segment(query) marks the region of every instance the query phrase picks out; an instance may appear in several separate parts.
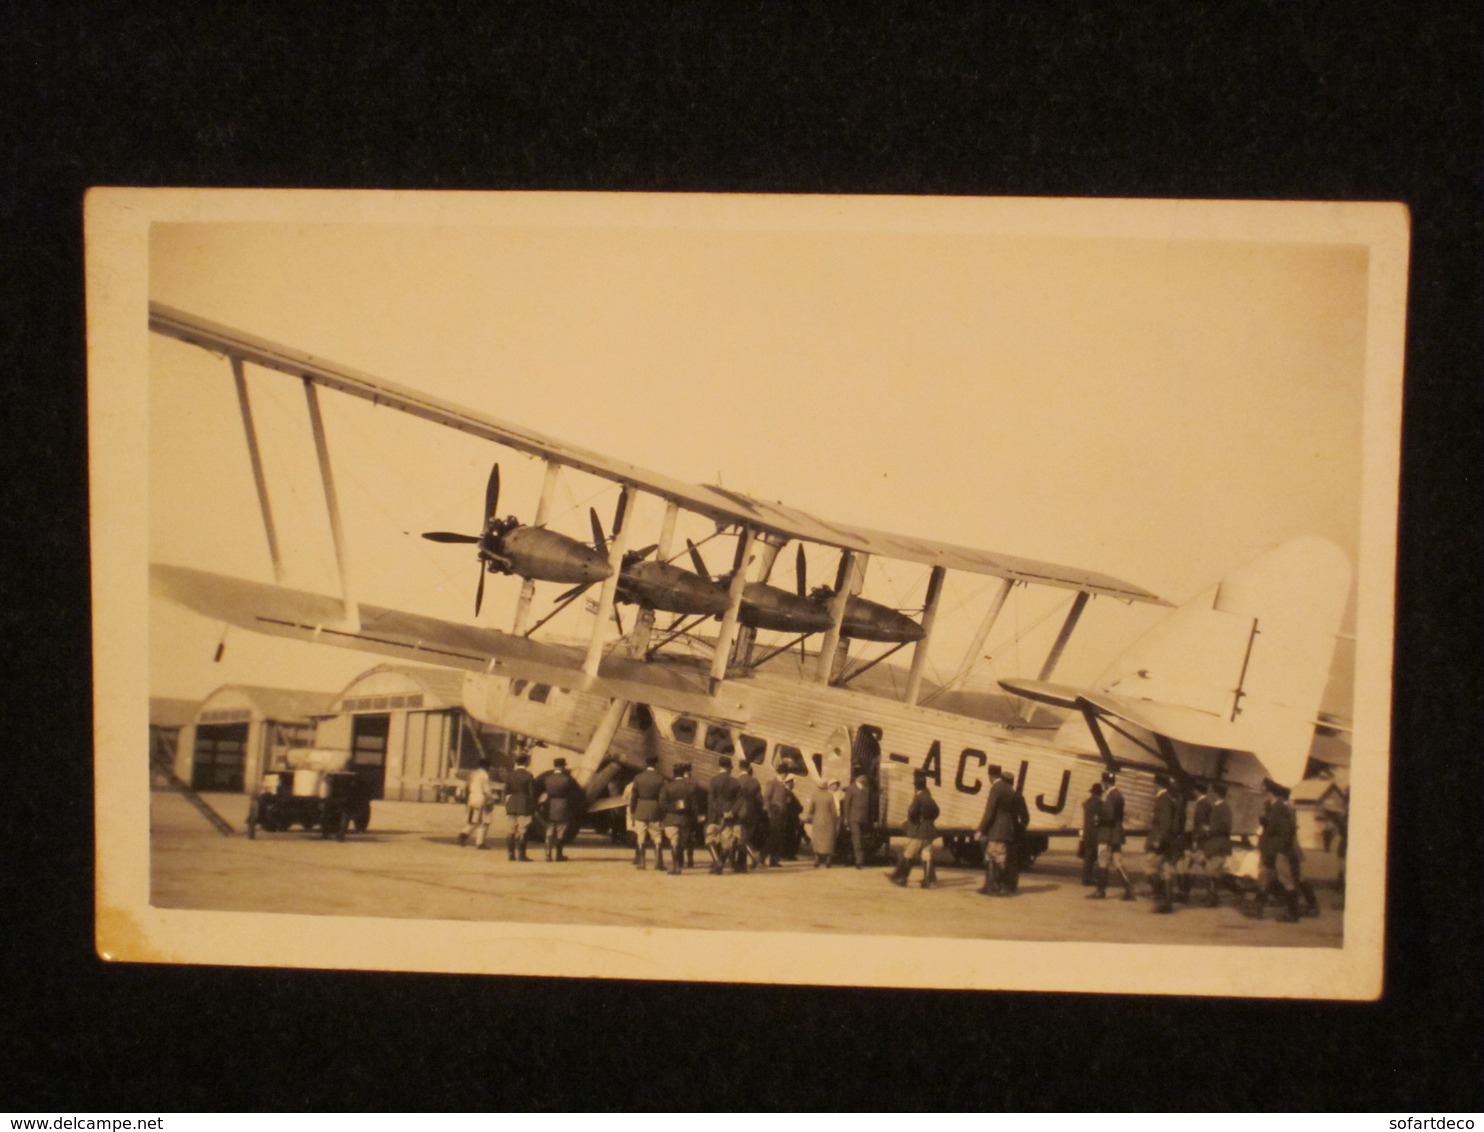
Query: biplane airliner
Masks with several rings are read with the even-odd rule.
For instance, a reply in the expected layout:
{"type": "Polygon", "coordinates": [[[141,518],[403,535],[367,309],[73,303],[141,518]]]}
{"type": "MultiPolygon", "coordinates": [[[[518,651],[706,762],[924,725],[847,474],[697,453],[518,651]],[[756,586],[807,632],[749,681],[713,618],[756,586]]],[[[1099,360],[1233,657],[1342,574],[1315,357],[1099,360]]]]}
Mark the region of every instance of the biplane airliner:
{"type": "Polygon", "coordinates": [[[724,754],[753,763],[763,781],[786,770],[819,783],[865,769],[887,829],[903,825],[914,770],[925,771],[943,810],[939,824],[951,849],[970,856],[993,764],[1012,772],[1029,805],[1033,838],[1076,832],[1082,798],[1105,769],[1121,772],[1130,827],[1145,825],[1152,810],[1154,773],[1225,780],[1238,832],[1255,829],[1264,777],[1291,784],[1303,776],[1350,586],[1349,560],[1332,542],[1306,536],[1279,546],[1169,613],[1088,688],[1055,683],[1056,666],[1090,598],[1170,605],[1139,586],[1095,572],[832,522],[722,488],[682,482],[159,304],[150,304],[150,330],[226,357],[235,380],[276,583],[270,584],[167,564],[151,565],[153,593],[208,618],[264,634],[345,647],[464,671],[487,724],[569,751],[593,811],[614,807],[624,782],[657,750],[663,769],[686,760],[704,786],[724,754]],[[545,477],[531,523],[500,515],[499,467],[490,472],[478,532],[426,531],[431,541],[474,548],[479,570],[474,617],[480,616],[486,572],[519,576],[523,585],[509,631],[364,604],[349,591],[345,544],[318,399],[320,389],[369,400],[545,461],[545,477]],[[977,657],[1014,586],[1039,586],[1071,592],[1070,607],[1036,678],[999,682],[1029,710],[1051,709],[1058,725],[1030,729],[1016,713],[995,722],[936,706],[923,681],[947,572],[993,577],[998,582],[969,651],[977,657]],[[276,536],[243,375],[248,364],[303,382],[340,572],[341,594],[309,593],[283,586],[276,536]],[[591,510],[591,544],[545,527],[555,487],[564,468],[606,479],[620,490],[610,532],[591,510]],[[536,582],[566,584],[548,618],[596,587],[598,618],[586,644],[560,644],[532,638],[536,582]],[[878,557],[929,568],[920,613],[916,618],[861,596],[867,565],[878,557]],[[736,539],[730,569],[713,575],[695,543],[676,550],[677,517],[684,511],[701,517],[736,539]],[[913,650],[905,681],[895,693],[852,687],[866,666],[909,646],[913,650]],[[664,520],[652,545],[631,547],[635,498],[643,493],[664,502],[664,520]],[[807,590],[805,545],[839,556],[835,585],[807,590]],[[768,583],[775,558],[794,541],[794,589],[768,583]],[[888,643],[888,654],[851,666],[854,641],[888,643]],[[808,665],[784,673],[767,661],[797,644],[808,665]],[[623,633],[617,647],[604,648],[609,614],[623,633]],[[791,638],[760,653],[759,631],[791,638]],[[637,606],[638,618],[625,630],[618,607],[637,606]],[[719,619],[714,636],[696,636],[695,627],[719,619]],[[667,629],[655,625],[658,613],[675,616],[667,629]]]}

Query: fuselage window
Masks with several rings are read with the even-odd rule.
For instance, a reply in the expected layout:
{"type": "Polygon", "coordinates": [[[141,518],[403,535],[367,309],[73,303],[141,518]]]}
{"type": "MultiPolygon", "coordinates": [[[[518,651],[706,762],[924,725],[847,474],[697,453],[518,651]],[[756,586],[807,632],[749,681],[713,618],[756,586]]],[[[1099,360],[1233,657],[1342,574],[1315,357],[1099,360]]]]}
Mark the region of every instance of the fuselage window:
{"type": "Polygon", "coordinates": [[[697,730],[697,724],[694,719],[684,716],[679,716],[672,722],[671,729],[673,738],[680,743],[690,744],[694,742],[697,730]]]}
{"type": "Polygon", "coordinates": [[[551,692],[551,686],[539,683],[532,686],[530,691],[529,698],[530,702],[537,703],[547,703],[551,692]]]}
{"type": "Polygon", "coordinates": [[[735,749],[730,733],[726,728],[714,724],[707,727],[704,746],[706,750],[720,754],[731,755],[735,749]]]}
{"type": "Polygon", "coordinates": [[[781,743],[776,746],[774,763],[775,769],[781,773],[786,770],[795,774],[802,775],[806,773],[802,752],[796,747],[781,743]]]}
{"type": "Polygon", "coordinates": [[[517,679],[512,681],[510,688],[511,694],[518,697],[527,687],[529,682],[525,679],[517,679]]]}
{"type": "Polygon", "coordinates": [[[654,728],[654,720],[649,708],[643,704],[635,704],[630,711],[628,719],[629,728],[642,732],[648,732],[654,728]]]}
{"type": "Polygon", "coordinates": [[[740,737],[740,742],[745,759],[750,763],[756,764],[761,762],[767,752],[767,741],[743,733],[740,737]]]}

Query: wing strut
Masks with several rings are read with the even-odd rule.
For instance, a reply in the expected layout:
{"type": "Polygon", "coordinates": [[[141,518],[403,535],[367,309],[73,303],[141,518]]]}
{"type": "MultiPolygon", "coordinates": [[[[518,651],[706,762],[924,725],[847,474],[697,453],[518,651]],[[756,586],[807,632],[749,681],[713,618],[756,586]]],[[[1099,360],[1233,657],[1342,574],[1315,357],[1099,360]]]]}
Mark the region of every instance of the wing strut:
{"type": "Polygon", "coordinates": [[[948,691],[961,682],[972,670],[982,654],[993,626],[1002,610],[1015,584],[1014,580],[1006,578],[1001,583],[956,673],[944,684],[936,690],[935,695],[948,691]]]}
{"type": "Polygon", "coordinates": [[[596,676],[602,653],[604,627],[606,623],[607,611],[612,608],[630,535],[632,512],[637,495],[637,491],[627,491],[623,493],[623,503],[609,549],[609,563],[612,571],[603,581],[598,602],[598,615],[595,620],[582,670],[584,675],[596,676]]]}
{"type": "Polygon", "coordinates": [[[746,576],[755,537],[754,529],[744,525],[738,547],[737,564],[730,580],[728,595],[728,605],[723,618],[710,673],[711,689],[714,694],[717,687],[725,678],[732,645],[735,638],[740,608],[746,585],[746,576]]]}
{"type": "Polygon", "coordinates": [[[1038,680],[1044,682],[1049,680],[1090,597],[1086,590],[1078,592],[1076,597],[1041,670],[1038,680]]]}
{"type": "Polygon", "coordinates": [[[839,657],[843,622],[851,595],[860,589],[868,556],[862,556],[858,568],[856,551],[845,549],[842,554],[835,590],[830,606],[831,626],[827,632],[818,655],[815,680],[819,684],[828,684],[838,667],[843,668],[843,658],[839,657]]]}
{"type": "MultiPolygon", "coordinates": [[[[1089,599],[1090,595],[1086,590],[1078,592],[1076,596],[1038,676],[1038,681],[1045,682],[1049,680],[1057,665],[1089,599]]],[[[1021,705],[1022,718],[1029,721],[1035,712],[1035,703],[1027,698],[1021,705]]]]}
{"type": "MultiPolygon", "coordinates": [[[[543,527],[547,519],[549,508],[556,489],[560,469],[560,465],[549,458],[545,463],[545,470],[542,488],[534,518],[533,527],[543,527]]],[[[519,636],[524,634],[534,596],[535,584],[533,579],[525,578],[521,586],[513,629],[513,635],[519,636]]]]}
{"type": "Polygon", "coordinates": [[[945,567],[935,565],[932,569],[929,579],[922,622],[923,636],[915,645],[910,669],[905,702],[911,706],[918,702],[929,646],[935,625],[945,572],[945,567]]]}
{"type": "Polygon", "coordinates": [[[268,547],[273,566],[275,582],[281,586],[284,581],[283,568],[267,488],[263,461],[252,414],[242,358],[234,354],[230,358],[232,370],[246,437],[254,480],[264,524],[268,547]]]}
{"type": "Polygon", "coordinates": [[[335,489],[324,425],[315,384],[305,377],[303,382],[331,527],[346,617],[351,626],[358,632],[361,627],[359,609],[351,588],[346,542],[335,489]]]}

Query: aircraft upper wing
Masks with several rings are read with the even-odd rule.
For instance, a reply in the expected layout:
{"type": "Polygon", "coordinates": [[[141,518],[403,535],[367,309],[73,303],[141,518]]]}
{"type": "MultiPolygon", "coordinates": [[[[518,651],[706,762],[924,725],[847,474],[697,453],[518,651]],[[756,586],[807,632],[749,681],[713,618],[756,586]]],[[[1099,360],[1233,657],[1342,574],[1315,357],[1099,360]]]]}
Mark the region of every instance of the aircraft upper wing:
{"type": "Polygon", "coordinates": [[[780,539],[797,539],[897,560],[1110,596],[1123,600],[1169,604],[1143,588],[1104,574],[987,551],[826,521],[778,502],[769,503],[718,487],[690,484],[547,436],[161,304],[150,303],[149,327],[157,333],[304,379],[620,483],[628,483],[719,523],[742,524],[780,539]]]}
{"type": "Polygon", "coordinates": [[[748,718],[745,703],[723,685],[712,695],[705,669],[671,661],[661,663],[614,655],[603,659],[594,678],[582,673],[583,649],[539,641],[494,630],[365,604],[359,605],[360,625],[347,623],[343,604],[336,598],[179,566],[151,564],[151,593],[205,616],[260,633],[380,653],[404,660],[502,676],[516,676],[558,687],[589,691],[619,699],[655,704],[678,711],[741,724],[748,718]]]}

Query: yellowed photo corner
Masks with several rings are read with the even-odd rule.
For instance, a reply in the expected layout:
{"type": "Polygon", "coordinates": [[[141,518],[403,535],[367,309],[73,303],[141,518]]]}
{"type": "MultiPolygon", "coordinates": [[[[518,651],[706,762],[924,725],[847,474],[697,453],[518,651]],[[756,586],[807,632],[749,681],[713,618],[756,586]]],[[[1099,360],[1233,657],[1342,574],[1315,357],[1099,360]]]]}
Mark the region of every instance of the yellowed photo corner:
{"type": "MultiPolygon", "coordinates": [[[[1382,203],[93,189],[85,200],[97,782],[97,951],[105,960],[610,978],[1368,1000],[1381,992],[1402,361],[1409,235],[1406,209],[1382,203]],[[1049,667],[1055,684],[1090,689],[1168,614],[1273,546],[1306,537],[1339,547],[1354,573],[1324,686],[1318,807],[1345,781],[1348,838],[1341,909],[1333,844],[1304,851],[1322,897],[1321,917],[1277,924],[1178,904],[1161,917],[1149,900],[1088,902],[1055,836],[1013,899],[973,891],[983,874],[944,867],[937,890],[883,883],[884,861],[863,870],[814,868],[808,854],[753,876],[675,878],[631,867],[631,851],[584,833],[567,864],[509,862],[497,813],[489,853],[458,846],[464,807],[405,797],[373,801],[369,828],[339,841],[300,830],[244,832],[255,774],[309,733],[315,751],[369,743],[381,788],[424,797],[451,785],[425,761],[414,776],[412,734],[357,732],[345,699],[462,684],[477,711],[507,712],[520,667],[492,658],[484,674],[359,650],[348,619],[316,623],[314,642],[265,635],[182,607],[180,570],[252,582],[266,609],[285,588],[379,612],[403,610],[442,638],[519,617],[521,579],[479,571],[470,550],[417,537],[430,530],[471,531],[493,461],[500,464],[500,511],[532,524],[543,489],[541,443],[575,451],[636,487],[633,543],[661,542],[666,483],[687,499],[736,507],[736,492],[769,509],[770,522],[822,521],[837,541],[790,539],[805,548],[807,586],[831,585],[839,552],[853,538],[873,552],[860,593],[923,624],[932,546],[1054,568],[1064,584],[1009,586],[993,632],[976,639],[1005,575],[949,569],[922,666],[920,695],[1030,689],[1049,667]],[[222,333],[248,335],[322,377],[350,374],[392,392],[380,404],[272,369],[249,350],[241,367],[245,417],[222,333]],[[537,438],[523,453],[396,411],[397,398],[473,412],[537,438]],[[275,722],[278,745],[240,752],[224,721],[274,693],[298,693],[301,715],[275,722]],[[167,779],[238,786],[195,791],[232,831],[221,835],[167,779]],[[145,752],[191,734],[152,776],[145,752]],[[1078,586],[1096,593],[1059,645],[1078,586]]],[[[903,774],[926,767],[947,826],[981,805],[985,762],[1023,758],[1022,734],[1086,745],[1046,704],[978,762],[959,738],[939,745],[938,762],[889,728],[879,743],[889,818],[903,774]]],[[[549,496],[549,529],[592,542],[588,509],[598,512],[604,551],[616,540],[617,487],[566,466],[549,496]]],[[[684,504],[670,536],[670,557],[688,569],[687,537],[712,575],[730,569],[734,541],[684,504]]],[[[1079,809],[1084,779],[1060,797],[1039,746],[1024,757],[1033,831],[1079,809]]],[[[830,717],[795,643],[773,664],[779,699],[808,721],[830,717]]],[[[618,638],[600,583],[535,640],[618,638]]],[[[911,646],[876,666],[872,693],[901,702],[911,646]]],[[[717,711],[747,713],[734,671],[713,697],[717,711]]],[[[1283,699],[1239,674],[1235,705],[1283,699]]],[[[796,546],[785,546],[770,581],[792,586],[796,546]]],[[[848,665],[879,657],[886,645],[850,641],[848,665]]],[[[1131,838],[1124,861],[1142,885],[1143,836],[1131,838]]],[[[531,620],[567,586],[538,581],[531,620]]],[[[625,634],[636,631],[635,605],[618,605],[625,634]]]]}

